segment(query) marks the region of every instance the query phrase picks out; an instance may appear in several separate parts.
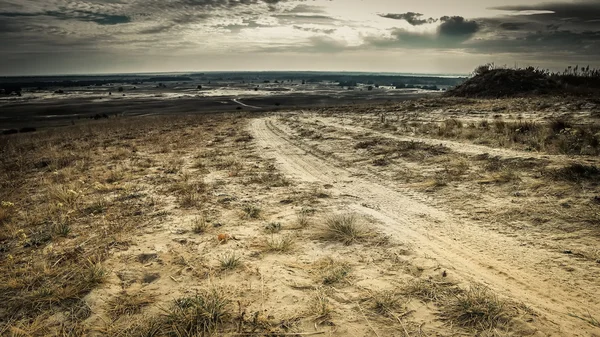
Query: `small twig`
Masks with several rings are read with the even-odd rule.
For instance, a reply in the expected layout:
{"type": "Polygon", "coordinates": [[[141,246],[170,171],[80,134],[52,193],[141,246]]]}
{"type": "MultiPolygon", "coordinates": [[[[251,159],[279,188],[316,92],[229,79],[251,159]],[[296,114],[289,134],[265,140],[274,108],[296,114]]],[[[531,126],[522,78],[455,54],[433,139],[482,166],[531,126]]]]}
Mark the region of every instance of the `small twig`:
{"type": "Polygon", "coordinates": [[[364,318],[367,323],[367,324],[373,331],[377,337],[380,337],[376,330],[374,328],[371,324],[364,312],[362,308],[359,303],[356,303],[364,318]]]}
{"type": "MultiPolygon", "coordinates": [[[[410,337],[410,335],[407,330],[404,324],[399,316],[394,316],[400,324],[403,330],[406,337],[410,337]]],[[[407,315],[407,313],[405,313],[402,315],[407,315]]]]}
{"type": "Polygon", "coordinates": [[[178,283],[182,281],[178,280],[172,276],[169,277],[174,281],[178,283]]]}
{"type": "Polygon", "coordinates": [[[305,336],[316,335],[325,334],[325,331],[317,331],[317,332],[295,333],[266,333],[262,332],[250,333],[234,333],[233,336],[305,336]]]}

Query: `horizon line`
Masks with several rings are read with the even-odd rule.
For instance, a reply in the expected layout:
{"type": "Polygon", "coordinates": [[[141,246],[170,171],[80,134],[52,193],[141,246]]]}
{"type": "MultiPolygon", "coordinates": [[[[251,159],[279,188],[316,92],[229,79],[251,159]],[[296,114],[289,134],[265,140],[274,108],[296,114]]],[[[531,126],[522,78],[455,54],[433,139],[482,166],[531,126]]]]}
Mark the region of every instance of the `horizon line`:
{"type": "Polygon", "coordinates": [[[384,71],[354,71],[350,70],[338,71],[314,70],[215,70],[205,71],[189,70],[187,71],[165,71],[151,72],[147,71],[139,72],[108,72],[86,73],[61,73],[18,75],[4,75],[0,74],[0,78],[15,78],[38,77],[55,77],[78,76],[130,76],[141,75],[164,74],[187,74],[191,75],[198,74],[223,73],[347,73],[370,74],[387,74],[410,75],[432,76],[439,77],[434,75],[454,76],[459,77],[470,75],[467,73],[420,72],[406,72],[384,71]]]}

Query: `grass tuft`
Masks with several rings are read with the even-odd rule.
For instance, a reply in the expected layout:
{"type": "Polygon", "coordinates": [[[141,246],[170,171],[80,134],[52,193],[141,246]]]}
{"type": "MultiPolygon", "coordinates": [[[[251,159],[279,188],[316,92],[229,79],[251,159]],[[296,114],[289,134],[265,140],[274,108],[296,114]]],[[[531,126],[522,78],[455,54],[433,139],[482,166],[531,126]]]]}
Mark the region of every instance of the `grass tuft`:
{"type": "Polygon", "coordinates": [[[114,321],[124,315],[132,315],[137,314],[141,312],[143,307],[147,306],[155,301],[152,296],[142,293],[130,294],[124,291],[119,294],[119,295],[112,298],[108,303],[109,307],[107,312],[114,321]]]}
{"type": "Polygon", "coordinates": [[[292,236],[279,237],[275,237],[271,236],[273,237],[267,239],[265,249],[266,252],[285,253],[289,252],[294,249],[295,244],[295,240],[292,236]]]}
{"type": "Polygon", "coordinates": [[[346,246],[356,242],[364,241],[371,236],[366,229],[361,225],[359,224],[356,216],[352,214],[336,214],[338,215],[333,215],[327,218],[325,222],[324,235],[325,239],[333,241],[338,241],[344,243],[346,246]]]}
{"type": "Polygon", "coordinates": [[[173,305],[168,311],[165,321],[165,325],[167,327],[166,335],[171,336],[202,336],[213,333],[222,325],[224,321],[230,314],[228,310],[231,302],[225,292],[221,289],[214,288],[212,289],[199,291],[195,296],[176,299],[173,305]]]}
{"type": "Polygon", "coordinates": [[[265,231],[268,233],[272,234],[280,232],[282,228],[281,223],[277,222],[269,222],[265,227],[265,231]]]}
{"type": "Polygon", "coordinates": [[[244,218],[252,219],[256,219],[260,218],[261,212],[262,212],[261,208],[258,207],[253,205],[245,205],[243,209],[244,214],[244,218]]]}
{"type": "Polygon", "coordinates": [[[324,289],[322,288],[317,288],[312,295],[311,299],[309,303],[311,313],[313,313],[319,318],[324,318],[329,317],[332,312],[333,312],[333,308],[329,299],[324,289]]]}
{"type": "Polygon", "coordinates": [[[209,226],[208,223],[204,217],[196,217],[192,222],[192,228],[193,232],[197,234],[201,234],[205,233],[208,229],[209,226]]]}
{"type": "Polygon", "coordinates": [[[386,290],[373,294],[373,310],[380,315],[389,316],[394,312],[398,310],[402,305],[402,298],[397,292],[390,290],[386,290]]]}
{"type": "Polygon", "coordinates": [[[470,327],[480,329],[487,329],[496,327],[501,323],[506,322],[509,318],[505,303],[501,300],[488,288],[482,285],[476,284],[472,284],[469,289],[456,295],[454,299],[444,310],[445,318],[455,324],[466,327],[470,327]]]}
{"type": "Polygon", "coordinates": [[[227,253],[220,256],[219,259],[220,266],[222,270],[232,270],[237,268],[242,265],[241,258],[234,252],[229,252],[231,253],[227,253]]]}
{"type": "Polygon", "coordinates": [[[346,278],[351,271],[351,267],[349,263],[343,261],[335,260],[329,257],[323,260],[318,263],[318,267],[320,271],[319,275],[322,283],[325,285],[332,285],[340,282],[346,278]]]}

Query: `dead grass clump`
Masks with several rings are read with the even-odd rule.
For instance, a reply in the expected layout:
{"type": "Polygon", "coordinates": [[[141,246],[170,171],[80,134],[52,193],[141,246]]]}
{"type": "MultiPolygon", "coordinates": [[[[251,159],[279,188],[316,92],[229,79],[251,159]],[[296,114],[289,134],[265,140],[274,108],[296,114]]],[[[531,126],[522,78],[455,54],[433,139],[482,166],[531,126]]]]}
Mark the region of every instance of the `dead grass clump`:
{"type": "Polygon", "coordinates": [[[265,231],[268,233],[272,234],[280,232],[282,228],[281,223],[277,222],[269,222],[265,227],[265,231]]]}
{"type": "Polygon", "coordinates": [[[142,293],[130,294],[126,292],[121,292],[119,295],[114,297],[110,300],[108,302],[109,307],[107,311],[111,318],[115,320],[119,318],[124,315],[131,315],[140,313],[144,307],[149,305],[154,302],[153,296],[146,294],[142,293]]]}
{"type": "Polygon", "coordinates": [[[251,175],[245,182],[245,184],[256,184],[263,185],[271,187],[283,187],[292,185],[291,181],[282,174],[278,172],[276,172],[274,167],[268,167],[267,172],[251,175]]]}
{"type": "Polygon", "coordinates": [[[371,148],[382,143],[380,139],[370,139],[370,140],[358,142],[354,147],[356,149],[366,149],[371,148]]]}
{"type": "Polygon", "coordinates": [[[317,316],[317,318],[326,318],[330,316],[333,311],[333,307],[326,293],[325,289],[321,288],[317,288],[312,295],[309,304],[309,309],[311,313],[317,316]]]}
{"type": "Polygon", "coordinates": [[[298,228],[302,229],[307,227],[310,225],[310,221],[309,214],[308,214],[305,212],[299,212],[296,216],[296,223],[298,228]]]}
{"type": "Polygon", "coordinates": [[[14,204],[10,202],[2,201],[0,205],[0,225],[2,225],[6,224],[10,222],[12,218],[14,210],[14,204]]]}
{"type": "Polygon", "coordinates": [[[402,308],[402,297],[396,291],[390,290],[387,290],[374,293],[371,300],[372,302],[372,309],[377,313],[384,316],[390,316],[399,309],[402,308]]]}
{"type": "Polygon", "coordinates": [[[438,136],[451,137],[456,137],[461,132],[463,127],[463,123],[459,120],[452,118],[449,119],[444,121],[439,127],[437,132],[438,136]]]}
{"type": "Polygon", "coordinates": [[[365,227],[359,224],[357,217],[352,214],[337,214],[328,217],[325,221],[325,226],[323,229],[323,237],[328,240],[341,242],[347,245],[357,242],[365,241],[367,239],[371,236],[365,227]]]}
{"type": "Polygon", "coordinates": [[[231,301],[224,290],[216,288],[200,291],[194,296],[177,299],[168,311],[163,323],[162,330],[164,335],[173,336],[202,336],[216,332],[230,315],[229,308],[231,301]]]}
{"type": "Polygon", "coordinates": [[[202,181],[191,182],[185,181],[175,183],[168,189],[172,192],[177,193],[179,203],[182,207],[186,208],[190,208],[198,205],[202,200],[205,193],[207,189],[206,184],[202,181]]]}
{"type": "Polygon", "coordinates": [[[410,282],[403,287],[402,292],[405,295],[417,298],[425,302],[438,302],[448,297],[448,296],[457,294],[460,291],[453,284],[445,282],[438,282],[428,279],[417,279],[410,282]]]}
{"type": "Polygon", "coordinates": [[[220,256],[219,259],[220,266],[222,270],[232,270],[237,268],[242,265],[241,258],[242,257],[238,256],[235,252],[229,252],[231,253],[227,253],[220,256]]]}
{"type": "Polygon", "coordinates": [[[444,319],[452,323],[465,327],[469,327],[483,330],[493,328],[510,320],[510,315],[507,309],[505,302],[501,300],[488,288],[482,285],[476,284],[472,284],[469,289],[456,295],[454,299],[449,304],[444,307],[443,312],[444,319]]]}
{"type": "Polygon", "coordinates": [[[575,164],[571,164],[565,167],[555,170],[551,173],[554,179],[572,182],[593,181],[600,181],[600,170],[598,167],[591,165],[586,165],[577,163],[575,164]]]}
{"type": "Polygon", "coordinates": [[[197,217],[193,219],[192,224],[192,231],[197,234],[201,234],[206,232],[208,230],[209,226],[208,222],[207,222],[205,217],[197,217]]]}
{"type": "Polygon", "coordinates": [[[317,261],[316,266],[318,268],[318,272],[319,278],[322,284],[327,285],[332,285],[340,282],[344,280],[349,274],[351,270],[351,267],[349,263],[344,261],[336,260],[330,257],[317,261]]]}
{"type": "Polygon", "coordinates": [[[295,237],[290,236],[277,237],[273,236],[265,240],[265,244],[264,251],[266,252],[283,253],[287,253],[293,250],[296,244],[295,237]]]}
{"type": "Polygon", "coordinates": [[[64,185],[51,185],[47,187],[48,195],[50,200],[64,205],[71,208],[76,208],[78,202],[82,195],[82,192],[76,191],[76,187],[68,187],[64,185]]]}
{"type": "Polygon", "coordinates": [[[245,205],[243,209],[243,217],[249,219],[259,219],[261,215],[262,211],[262,209],[256,206],[252,205],[245,205]]]}

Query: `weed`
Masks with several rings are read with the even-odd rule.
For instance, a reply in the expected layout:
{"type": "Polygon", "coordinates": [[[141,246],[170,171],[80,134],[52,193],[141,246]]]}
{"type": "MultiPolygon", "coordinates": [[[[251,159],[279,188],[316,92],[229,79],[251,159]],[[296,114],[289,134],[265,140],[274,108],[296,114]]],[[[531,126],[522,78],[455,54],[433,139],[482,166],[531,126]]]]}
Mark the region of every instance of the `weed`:
{"type": "Polygon", "coordinates": [[[210,334],[216,331],[223,322],[230,314],[228,308],[231,302],[223,289],[212,288],[212,289],[199,291],[195,296],[180,298],[175,300],[173,305],[168,311],[165,319],[166,335],[175,336],[196,336],[210,334]]]}
{"type": "Polygon", "coordinates": [[[437,302],[451,295],[455,295],[460,290],[449,283],[442,283],[431,280],[418,279],[410,282],[402,289],[402,293],[409,296],[414,297],[426,302],[437,302]]]}
{"type": "Polygon", "coordinates": [[[77,203],[81,196],[81,193],[74,190],[74,188],[70,188],[63,185],[52,185],[48,187],[48,195],[51,200],[59,203],[69,207],[74,207],[77,203]]]}
{"type": "Polygon", "coordinates": [[[280,232],[282,228],[281,223],[277,222],[269,222],[265,227],[265,231],[268,233],[272,234],[280,232]]]}
{"type": "Polygon", "coordinates": [[[90,260],[87,266],[84,270],[82,280],[87,284],[89,289],[92,289],[96,285],[103,283],[105,279],[106,275],[106,271],[99,262],[94,262],[90,260]]]}
{"type": "Polygon", "coordinates": [[[355,215],[351,214],[336,214],[338,215],[333,215],[327,218],[325,222],[324,235],[325,239],[342,242],[346,245],[366,240],[370,236],[365,228],[360,225],[355,215]]]}
{"type": "Polygon", "coordinates": [[[295,240],[292,236],[278,237],[273,237],[266,239],[266,251],[268,252],[285,253],[289,252],[294,248],[295,244],[295,240]]]}
{"type": "Polygon", "coordinates": [[[234,251],[220,256],[219,259],[220,265],[222,270],[231,270],[235,269],[240,266],[241,266],[242,262],[241,261],[241,257],[237,256],[234,251]]]}
{"type": "Polygon", "coordinates": [[[260,218],[261,212],[262,212],[261,208],[258,207],[253,205],[247,205],[243,207],[244,216],[245,218],[252,219],[256,219],[260,218]]]}
{"type": "Polygon", "coordinates": [[[581,316],[580,316],[573,314],[569,314],[570,316],[581,319],[582,320],[595,327],[599,327],[600,329],[600,320],[599,320],[593,316],[588,312],[586,313],[588,314],[581,316]]]}
{"type": "Polygon", "coordinates": [[[54,233],[63,237],[67,237],[71,232],[72,230],[70,226],[67,222],[60,222],[53,225],[53,231],[54,233]]]}
{"type": "Polygon", "coordinates": [[[201,234],[206,232],[209,226],[208,222],[207,222],[205,217],[196,217],[192,222],[192,228],[193,232],[197,234],[201,234]]]}
{"type": "Polygon", "coordinates": [[[323,318],[328,317],[334,311],[331,304],[324,289],[322,288],[317,288],[312,295],[311,299],[309,303],[310,307],[310,311],[315,314],[319,318],[323,318]]]}
{"type": "Polygon", "coordinates": [[[477,284],[472,284],[469,289],[456,295],[454,299],[444,310],[445,318],[454,323],[466,327],[471,327],[479,329],[487,329],[496,327],[500,323],[504,322],[509,319],[506,307],[505,302],[501,300],[485,286],[477,284]]]}
{"type": "Polygon", "coordinates": [[[318,266],[320,270],[320,276],[321,280],[324,285],[332,285],[337,283],[341,281],[347,277],[351,270],[349,263],[332,259],[333,258],[328,258],[318,263],[318,266]]]}
{"type": "Polygon", "coordinates": [[[309,217],[306,213],[302,212],[301,212],[297,214],[296,219],[296,223],[299,228],[305,228],[309,226],[310,225],[310,221],[309,217]]]}
{"type": "Polygon", "coordinates": [[[561,180],[573,182],[588,181],[596,181],[600,180],[600,170],[597,166],[580,164],[576,163],[577,164],[571,164],[563,168],[557,169],[552,172],[552,176],[557,180],[561,180]]]}
{"type": "Polygon", "coordinates": [[[152,303],[153,303],[154,299],[152,296],[142,293],[130,294],[123,291],[119,295],[112,298],[108,303],[109,307],[107,311],[110,316],[114,321],[123,315],[131,315],[135,314],[140,313],[143,307],[147,306],[152,303]]]}
{"type": "Polygon", "coordinates": [[[389,316],[401,306],[401,301],[402,299],[397,292],[390,290],[386,290],[373,294],[373,310],[380,315],[389,316]]]}

